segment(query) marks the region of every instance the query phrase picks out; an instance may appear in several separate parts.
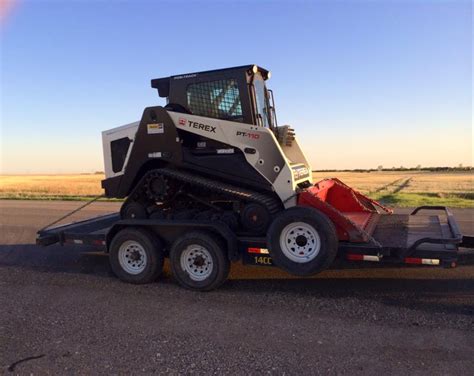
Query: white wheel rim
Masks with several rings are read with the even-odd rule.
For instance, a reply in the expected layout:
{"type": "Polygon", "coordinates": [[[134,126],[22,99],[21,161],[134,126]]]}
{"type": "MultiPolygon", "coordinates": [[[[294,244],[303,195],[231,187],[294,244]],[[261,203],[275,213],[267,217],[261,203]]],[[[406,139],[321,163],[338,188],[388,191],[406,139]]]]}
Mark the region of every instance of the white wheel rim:
{"type": "Polygon", "coordinates": [[[147,265],[147,256],[145,251],[142,245],[135,241],[130,240],[123,243],[120,247],[118,253],[118,257],[120,265],[124,271],[132,275],[137,275],[144,271],[147,265]]]}
{"type": "Polygon", "coordinates": [[[209,251],[204,247],[200,245],[194,244],[186,247],[182,253],[180,259],[181,266],[182,270],[186,272],[193,281],[202,281],[209,277],[213,270],[213,260],[211,255],[209,251]]]}
{"type": "Polygon", "coordinates": [[[306,263],[311,261],[320,253],[321,243],[320,236],[314,227],[304,222],[293,222],[284,227],[280,235],[280,246],[283,253],[289,260],[298,263],[306,263]]]}

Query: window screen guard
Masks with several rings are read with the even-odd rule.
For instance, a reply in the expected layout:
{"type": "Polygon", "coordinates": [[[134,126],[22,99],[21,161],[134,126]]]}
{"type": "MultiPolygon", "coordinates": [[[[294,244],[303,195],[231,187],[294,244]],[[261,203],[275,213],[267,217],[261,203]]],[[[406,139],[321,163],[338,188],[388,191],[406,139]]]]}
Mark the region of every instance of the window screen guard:
{"type": "Polygon", "coordinates": [[[234,121],[238,121],[242,122],[243,118],[241,102],[237,81],[233,79],[228,79],[224,80],[220,80],[191,84],[187,88],[187,100],[189,110],[195,115],[234,121]]]}

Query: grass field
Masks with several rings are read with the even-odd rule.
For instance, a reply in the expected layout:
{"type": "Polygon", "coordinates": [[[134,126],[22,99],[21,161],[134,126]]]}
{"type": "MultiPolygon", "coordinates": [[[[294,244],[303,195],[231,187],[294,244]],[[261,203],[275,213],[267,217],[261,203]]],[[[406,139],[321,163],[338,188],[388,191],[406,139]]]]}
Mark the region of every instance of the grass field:
{"type": "Polygon", "coordinates": [[[324,173],[313,173],[314,181],[329,177],[337,177],[348,185],[389,206],[410,207],[424,205],[444,205],[452,207],[474,207],[474,174],[467,172],[432,172],[416,171],[404,172],[396,171],[390,172],[346,172],[324,173]]]}
{"type": "MultiPolygon", "coordinates": [[[[468,172],[394,172],[333,172],[329,173],[315,172],[314,177],[315,181],[325,178],[336,177],[352,187],[387,205],[398,206],[439,205],[446,205],[452,207],[474,207],[474,183],[473,174],[468,172]]],[[[79,175],[34,175],[0,176],[0,199],[39,199],[84,200],[100,195],[102,191],[100,181],[105,177],[100,174],[83,174],[79,175]]]]}

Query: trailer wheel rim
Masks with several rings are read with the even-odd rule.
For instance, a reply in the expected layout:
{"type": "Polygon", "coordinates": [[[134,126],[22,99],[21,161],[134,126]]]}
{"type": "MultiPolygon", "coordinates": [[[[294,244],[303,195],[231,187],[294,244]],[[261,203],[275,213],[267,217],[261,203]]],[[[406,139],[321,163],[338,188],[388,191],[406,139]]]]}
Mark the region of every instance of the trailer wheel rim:
{"type": "Polygon", "coordinates": [[[118,253],[118,257],[120,265],[124,271],[132,275],[137,275],[144,271],[147,265],[147,256],[144,247],[139,243],[135,241],[130,240],[124,242],[120,247],[118,253]]]}
{"type": "Polygon", "coordinates": [[[182,253],[180,259],[182,270],[186,272],[193,281],[202,281],[209,277],[213,270],[214,265],[212,256],[208,250],[204,246],[193,244],[186,247],[182,253]]]}
{"type": "Polygon", "coordinates": [[[319,253],[321,248],[321,239],[316,229],[307,223],[303,222],[293,222],[284,227],[280,235],[280,247],[284,255],[290,260],[297,263],[306,263],[314,260],[319,253]]]}

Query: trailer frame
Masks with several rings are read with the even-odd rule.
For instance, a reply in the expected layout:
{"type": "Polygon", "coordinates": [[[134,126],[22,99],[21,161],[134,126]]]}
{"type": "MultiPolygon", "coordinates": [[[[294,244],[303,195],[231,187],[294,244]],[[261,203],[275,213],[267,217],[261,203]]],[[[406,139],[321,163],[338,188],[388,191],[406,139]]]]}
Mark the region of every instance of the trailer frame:
{"type": "MultiPolygon", "coordinates": [[[[138,228],[147,228],[157,235],[165,244],[165,251],[185,231],[192,229],[204,230],[216,234],[226,243],[228,259],[233,262],[241,260],[244,265],[274,266],[268,251],[266,238],[234,233],[226,224],[216,221],[175,220],[151,219],[121,219],[119,213],[111,213],[38,231],[36,243],[41,246],[47,246],[57,243],[61,245],[82,245],[91,246],[98,250],[106,253],[114,236],[122,229],[131,227],[138,228]]],[[[443,224],[440,220],[441,231],[445,236],[436,236],[432,234],[420,237],[405,247],[394,247],[372,238],[367,242],[359,243],[344,241],[339,242],[338,258],[353,262],[367,261],[395,265],[412,264],[451,267],[455,267],[459,261],[464,264],[474,263],[474,251],[458,249],[463,247],[474,248],[474,237],[462,234],[452,212],[445,206],[420,206],[413,210],[408,216],[417,216],[422,211],[443,211],[447,219],[443,224]]],[[[385,214],[390,217],[397,214],[385,214]]]]}

